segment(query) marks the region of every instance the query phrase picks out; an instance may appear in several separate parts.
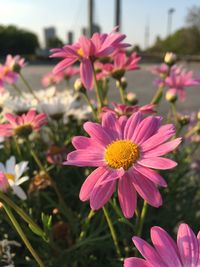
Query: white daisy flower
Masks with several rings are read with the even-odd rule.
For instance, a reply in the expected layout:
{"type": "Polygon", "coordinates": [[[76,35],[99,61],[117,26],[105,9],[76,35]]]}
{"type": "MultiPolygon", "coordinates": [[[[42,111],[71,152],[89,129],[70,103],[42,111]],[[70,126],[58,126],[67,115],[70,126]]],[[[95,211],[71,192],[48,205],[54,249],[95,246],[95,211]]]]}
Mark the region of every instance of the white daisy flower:
{"type": "Polygon", "coordinates": [[[13,112],[17,114],[20,114],[28,112],[29,109],[33,107],[32,102],[31,104],[30,98],[25,98],[27,99],[17,96],[15,97],[14,97],[10,99],[9,99],[5,102],[5,106],[13,112]]]}
{"type": "Polygon", "coordinates": [[[4,173],[8,181],[9,185],[13,191],[13,193],[17,195],[20,199],[25,200],[27,197],[25,193],[21,187],[19,186],[23,183],[29,179],[29,177],[27,176],[22,176],[24,172],[28,170],[28,163],[27,161],[23,161],[19,163],[16,164],[16,160],[14,156],[11,156],[6,162],[5,164],[1,163],[0,164],[0,172],[4,173]]]}

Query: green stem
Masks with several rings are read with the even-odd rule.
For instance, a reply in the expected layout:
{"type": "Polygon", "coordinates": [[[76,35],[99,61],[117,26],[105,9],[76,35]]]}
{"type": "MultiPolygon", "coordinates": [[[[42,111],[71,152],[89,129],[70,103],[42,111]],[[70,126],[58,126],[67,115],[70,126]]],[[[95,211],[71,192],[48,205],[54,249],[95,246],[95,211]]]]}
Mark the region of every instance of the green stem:
{"type": "MultiPolygon", "coordinates": [[[[37,154],[34,149],[30,146],[28,142],[27,142],[30,152],[36,163],[37,164],[41,171],[43,171],[50,181],[52,186],[54,189],[56,193],[58,198],[61,205],[64,209],[66,213],[66,214],[70,214],[70,218],[72,219],[73,218],[72,213],[67,206],[64,200],[62,195],[57,186],[57,185],[53,179],[49,174],[44,166],[38,157],[37,154]]],[[[73,220],[71,220],[71,224],[73,225],[74,224],[73,220]]]]}
{"type": "Polygon", "coordinates": [[[123,87],[122,87],[120,83],[119,88],[119,90],[122,104],[125,104],[126,102],[126,98],[124,93],[125,91],[123,87]]]}
{"type": "Polygon", "coordinates": [[[37,101],[41,101],[39,99],[34,92],[34,91],[30,85],[21,73],[20,72],[20,76],[22,80],[31,94],[32,94],[37,101]]]}
{"type": "Polygon", "coordinates": [[[90,221],[95,214],[95,212],[91,209],[86,219],[85,218],[85,222],[83,228],[83,229],[80,234],[79,239],[80,240],[82,240],[86,235],[86,234],[90,221]]]}
{"type": "Polygon", "coordinates": [[[103,105],[99,89],[97,80],[96,75],[95,69],[94,67],[94,63],[93,66],[93,71],[94,83],[95,89],[97,100],[98,108],[98,112],[100,112],[103,105]]]}
{"type": "Polygon", "coordinates": [[[103,210],[104,214],[108,225],[110,230],[111,235],[113,240],[116,251],[117,254],[119,259],[121,259],[121,257],[122,259],[121,254],[118,242],[117,235],[113,226],[112,221],[107,210],[105,206],[104,205],[103,210]]]}
{"type": "Polygon", "coordinates": [[[45,235],[45,234],[41,228],[30,218],[32,217],[30,217],[19,207],[8,197],[3,193],[0,190],[0,199],[1,199],[8,205],[15,210],[16,213],[33,228],[39,233],[40,233],[40,235],[44,237],[45,235]]]}
{"type": "Polygon", "coordinates": [[[81,94],[83,95],[83,96],[90,107],[91,107],[94,119],[97,120],[98,120],[97,116],[96,111],[90,100],[90,99],[87,94],[87,92],[81,94]]]}
{"type": "Polygon", "coordinates": [[[161,86],[159,86],[156,92],[151,101],[151,104],[159,104],[160,100],[161,101],[163,93],[163,88],[164,88],[162,84],[161,86]]]}
{"type": "Polygon", "coordinates": [[[40,258],[37,254],[35,250],[33,248],[23,231],[19,224],[15,218],[10,208],[4,202],[3,206],[5,211],[13,225],[19,235],[23,241],[27,248],[30,252],[35,260],[38,264],[38,266],[42,267],[46,267],[45,266],[40,258]]]}
{"type": "Polygon", "coordinates": [[[143,206],[139,219],[138,218],[137,232],[137,236],[138,236],[140,237],[142,233],[143,229],[144,221],[147,213],[148,207],[148,205],[146,201],[145,200],[143,206]]]}
{"type": "Polygon", "coordinates": [[[21,150],[16,138],[14,137],[15,146],[18,154],[21,159],[22,157],[22,155],[21,150]]]}
{"type": "Polygon", "coordinates": [[[23,97],[24,99],[24,97],[20,89],[16,84],[12,84],[13,88],[15,89],[18,94],[19,95],[23,97]]]}
{"type": "Polygon", "coordinates": [[[178,125],[178,119],[176,107],[175,103],[171,103],[171,108],[175,123],[178,125]]]}

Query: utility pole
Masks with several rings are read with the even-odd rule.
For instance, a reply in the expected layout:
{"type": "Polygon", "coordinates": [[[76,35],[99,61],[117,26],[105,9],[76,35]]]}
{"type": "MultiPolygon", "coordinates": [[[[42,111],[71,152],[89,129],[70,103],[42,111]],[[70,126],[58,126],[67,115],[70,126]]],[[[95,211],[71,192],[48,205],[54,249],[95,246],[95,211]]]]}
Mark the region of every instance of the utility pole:
{"type": "Polygon", "coordinates": [[[93,23],[94,17],[94,1],[92,0],[88,0],[88,19],[89,17],[88,26],[88,33],[89,37],[91,37],[93,33],[93,27],[94,21],[93,23]]]}
{"type": "Polygon", "coordinates": [[[121,0],[115,0],[115,25],[113,26],[118,26],[118,30],[120,31],[121,25],[121,0]]]}
{"type": "Polygon", "coordinates": [[[172,16],[175,11],[175,9],[174,8],[170,8],[168,11],[167,27],[167,36],[170,36],[171,35],[172,25],[172,16]]]}

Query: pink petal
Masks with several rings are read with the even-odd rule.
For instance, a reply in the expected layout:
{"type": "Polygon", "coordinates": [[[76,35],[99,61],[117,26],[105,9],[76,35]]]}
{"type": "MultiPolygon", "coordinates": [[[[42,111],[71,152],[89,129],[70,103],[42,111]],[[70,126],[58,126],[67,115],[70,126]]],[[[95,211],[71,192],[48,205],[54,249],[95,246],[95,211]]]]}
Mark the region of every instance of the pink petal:
{"type": "Polygon", "coordinates": [[[140,164],[135,164],[133,168],[138,172],[140,173],[147,178],[157,185],[159,185],[165,187],[167,186],[167,183],[166,182],[160,174],[153,170],[139,165],[140,164]]]}
{"type": "Polygon", "coordinates": [[[159,125],[160,126],[161,119],[160,117],[156,117],[150,116],[146,118],[139,124],[139,125],[135,131],[135,133],[132,139],[136,144],[140,144],[147,140],[153,135],[155,134],[158,129],[159,125]]]}
{"type": "MultiPolygon", "coordinates": [[[[152,267],[144,260],[139,258],[133,257],[129,258],[126,258],[124,261],[124,267],[152,267]]],[[[155,266],[153,267],[157,267],[159,266],[155,266]]]]}
{"type": "Polygon", "coordinates": [[[151,239],[157,252],[160,256],[165,264],[170,267],[182,267],[182,265],[179,258],[178,253],[177,247],[175,243],[172,238],[168,235],[168,233],[161,228],[156,226],[151,228],[151,239]]]}
{"type": "Polygon", "coordinates": [[[97,124],[99,123],[86,122],[83,127],[84,127],[85,131],[94,139],[94,141],[98,142],[100,144],[105,147],[113,141],[111,136],[109,136],[104,128],[103,129],[101,125],[97,124]]]}
{"type": "Polygon", "coordinates": [[[92,191],[94,187],[97,182],[106,172],[107,171],[106,168],[100,167],[99,167],[90,174],[84,182],[81,188],[79,195],[79,197],[81,201],[85,201],[89,199],[92,191]]]}
{"type": "Polygon", "coordinates": [[[133,217],[135,209],[136,209],[137,201],[137,195],[132,183],[131,180],[128,175],[125,174],[124,176],[119,179],[118,190],[118,196],[121,208],[123,213],[126,218],[129,218],[133,217]]]}
{"type": "Polygon", "coordinates": [[[84,57],[88,57],[91,56],[94,52],[94,48],[93,44],[90,39],[89,39],[85,36],[80,36],[79,41],[78,41],[80,45],[83,50],[84,57]]]}
{"type": "Polygon", "coordinates": [[[124,138],[128,140],[132,139],[134,135],[135,131],[137,128],[143,117],[142,113],[138,112],[137,112],[133,114],[128,120],[125,126],[124,131],[124,138]]]}
{"type": "Polygon", "coordinates": [[[199,254],[199,247],[198,243],[197,238],[191,229],[187,224],[181,224],[179,227],[178,231],[177,240],[178,247],[183,265],[184,266],[196,267],[197,265],[199,254]]]}
{"type": "MultiPolygon", "coordinates": [[[[177,138],[173,140],[157,146],[157,147],[150,150],[144,153],[143,157],[145,158],[154,157],[162,156],[176,149],[177,146],[181,143],[182,139],[183,138],[177,138]]],[[[142,149],[142,144],[141,147],[142,149]]]]}
{"type": "Polygon", "coordinates": [[[64,59],[55,66],[52,72],[54,73],[52,74],[56,74],[55,75],[62,71],[68,67],[73,64],[77,61],[77,58],[73,58],[75,57],[71,58],[66,58],[64,59]]]}
{"type": "Polygon", "coordinates": [[[16,116],[10,113],[6,113],[5,116],[5,118],[9,121],[12,126],[17,126],[16,116]]]}
{"type": "Polygon", "coordinates": [[[116,181],[110,181],[112,182],[105,183],[100,185],[96,184],[90,196],[90,205],[91,209],[97,210],[104,206],[111,197],[114,192],[116,183],[116,181]]]}
{"type": "Polygon", "coordinates": [[[105,148],[102,146],[102,144],[97,143],[94,139],[83,136],[75,136],[74,138],[73,136],[72,142],[73,146],[77,149],[89,149],[87,148],[94,149],[95,147],[95,150],[100,149],[100,148],[103,149],[105,148]]]}
{"type": "Polygon", "coordinates": [[[164,170],[173,168],[177,166],[177,163],[174,161],[170,159],[166,158],[159,157],[155,157],[153,158],[147,158],[146,160],[146,158],[139,160],[138,159],[138,164],[139,164],[143,166],[155,169],[159,169],[164,170]]]}
{"type": "Polygon", "coordinates": [[[139,195],[151,205],[155,207],[158,207],[162,205],[162,198],[157,188],[154,184],[153,182],[152,182],[144,176],[134,170],[130,175],[134,186],[139,195]]]}
{"type": "Polygon", "coordinates": [[[122,138],[121,129],[121,128],[115,115],[116,114],[114,114],[110,112],[107,112],[103,114],[102,120],[102,124],[103,128],[105,128],[107,131],[109,128],[109,133],[112,137],[112,139],[120,139],[122,138]]]}
{"type": "Polygon", "coordinates": [[[92,89],[93,85],[93,70],[91,61],[88,59],[84,59],[86,58],[82,59],[80,66],[80,73],[81,79],[86,89],[92,89]]]}
{"type": "Polygon", "coordinates": [[[85,149],[81,150],[77,150],[72,152],[68,154],[67,158],[67,162],[64,162],[64,165],[73,165],[82,167],[83,166],[87,166],[96,167],[105,166],[106,164],[104,160],[104,158],[103,153],[98,153],[98,152],[85,149]]]}
{"type": "Polygon", "coordinates": [[[175,134],[175,129],[174,125],[170,124],[166,124],[168,125],[161,126],[155,135],[154,135],[148,139],[142,144],[143,152],[145,152],[163,143],[175,134]]]}
{"type": "Polygon", "coordinates": [[[136,236],[132,238],[133,242],[141,254],[146,260],[154,266],[165,267],[167,267],[163,262],[159,255],[154,248],[145,241],[139,237],[136,236]]]}

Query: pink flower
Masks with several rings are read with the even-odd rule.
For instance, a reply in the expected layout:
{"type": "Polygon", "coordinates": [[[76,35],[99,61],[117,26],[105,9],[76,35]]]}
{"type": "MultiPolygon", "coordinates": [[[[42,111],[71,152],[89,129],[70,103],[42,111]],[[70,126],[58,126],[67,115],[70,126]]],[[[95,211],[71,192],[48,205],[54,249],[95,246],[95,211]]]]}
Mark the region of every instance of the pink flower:
{"type": "Polygon", "coordinates": [[[1,91],[3,90],[6,83],[10,84],[14,84],[17,80],[19,76],[20,75],[16,73],[9,69],[10,68],[4,65],[0,65],[0,85],[1,91]]]}
{"type": "Polygon", "coordinates": [[[9,184],[7,179],[4,173],[0,172],[0,191],[6,192],[9,187],[9,184]]]}
{"type": "Polygon", "coordinates": [[[41,82],[44,87],[48,87],[52,85],[58,84],[63,78],[62,74],[58,73],[60,74],[55,74],[51,72],[50,72],[46,74],[42,77],[42,78],[41,82]]]}
{"type": "Polygon", "coordinates": [[[66,68],[63,72],[63,74],[64,78],[69,79],[79,73],[80,69],[79,71],[79,67],[70,67],[66,68]]]}
{"type": "Polygon", "coordinates": [[[152,73],[159,76],[159,77],[164,78],[168,75],[169,71],[169,66],[167,64],[163,63],[161,65],[153,67],[152,69],[152,73]]]}
{"type": "Polygon", "coordinates": [[[186,267],[200,267],[200,231],[197,236],[197,238],[191,229],[187,224],[181,224],[179,227],[177,237],[177,245],[174,241],[165,230],[161,228],[156,226],[151,228],[151,239],[154,247],[150,245],[145,241],[139,237],[133,237],[133,241],[135,245],[145,259],[135,258],[137,257],[129,258],[125,259],[124,263],[124,267],[186,267]]]}
{"type": "Polygon", "coordinates": [[[186,71],[176,67],[173,67],[170,72],[169,76],[165,79],[165,84],[171,89],[172,89],[176,90],[179,95],[181,100],[184,101],[185,99],[185,87],[190,86],[192,86],[200,84],[200,81],[196,80],[198,79],[193,79],[193,75],[192,71],[190,71],[186,72],[186,71]]]}
{"type": "Polygon", "coordinates": [[[105,64],[104,67],[104,71],[106,71],[116,79],[119,79],[124,76],[125,72],[128,71],[139,69],[138,62],[140,61],[141,57],[140,57],[134,52],[129,56],[127,58],[125,51],[120,51],[114,56],[114,60],[113,64],[109,63],[105,64]]]}
{"type": "Polygon", "coordinates": [[[156,113],[156,111],[154,109],[155,105],[151,104],[149,104],[142,106],[135,105],[131,106],[130,105],[120,104],[113,102],[112,104],[114,108],[107,107],[103,107],[102,110],[104,112],[108,112],[108,111],[113,113],[117,115],[118,116],[130,116],[134,113],[139,111],[144,114],[149,114],[156,113]]]}
{"type": "Polygon", "coordinates": [[[90,205],[92,209],[97,210],[101,208],[111,197],[114,192],[118,180],[118,197],[124,216],[128,218],[132,217],[137,205],[137,193],[151,205],[157,207],[162,206],[162,199],[157,186],[167,187],[166,183],[162,177],[154,169],[170,169],[178,165],[173,160],[161,157],[167,153],[175,149],[181,142],[180,138],[174,139],[173,141],[165,142],[175,134],[174,126],[170,124],[161,127],[161,117],[155,116],[151,116],[144,118],[142,113],[138,112],[134,113],[129,119],[124,116],[117,119],[113,113],[108,112],[103,115],[101,126],[99,123],[86,122],[83,127],[90,137],[78,136],[73,138],[72,142],[76,150],[68,154],[66,165],[84,166],[99,167],[88,176],[81,189],[80,194],[80,200],[85,201],[90,200],[90,205]]]}
{"type": "Polygon", "coordinates": [[[112,54],[115,51],[120,48],[127,47],[127,44],[122,44],[121,41],[124,40],[125,36],[124,34],[121,34],[115,31],[114,31],[109,34],[104,34],[94,33],[92,37],[90,38],[83,36],[79,38],[78,42],[72,45],[66,45],[62,48],[52,49],[53,55],[52,53],[51,57],[55,57],[64,58],[61,62],[57,64],[53,71],[54,73],[58,73],[73,64],[77,61],[81,61],[80,68],[80,73],[81,79],[86,89],[91,89],[93,86],[93,64],[96,59],[108,56],[112,54]]]}
{"type": "Polygon", "coordinates": [[[28,136],[34,131],[38,131],[41,127],[43,124],[47,123],[46,119],[47,115],[43,113],[37,115],[35,110],[31,109],[32,110],[29,110],[27,114],[22,114],[21,116],[12,114],[10,113],[5,114],[5,118],[7,119],[8,123],[2,124],[0,126],[0,136],[8,137],[11,136],[27,137],[28,136]]]}
{"type": "Polygon", "coordinates": [[[25,59],[19,56],[20,55],[13,56],[9,54],[8,56],[7,54],[6,60],[4,66],[8,67],[10,70],[15,72],[19,73],[21,69],[22,68],[26,65],[25,63],[25,59]]]}

